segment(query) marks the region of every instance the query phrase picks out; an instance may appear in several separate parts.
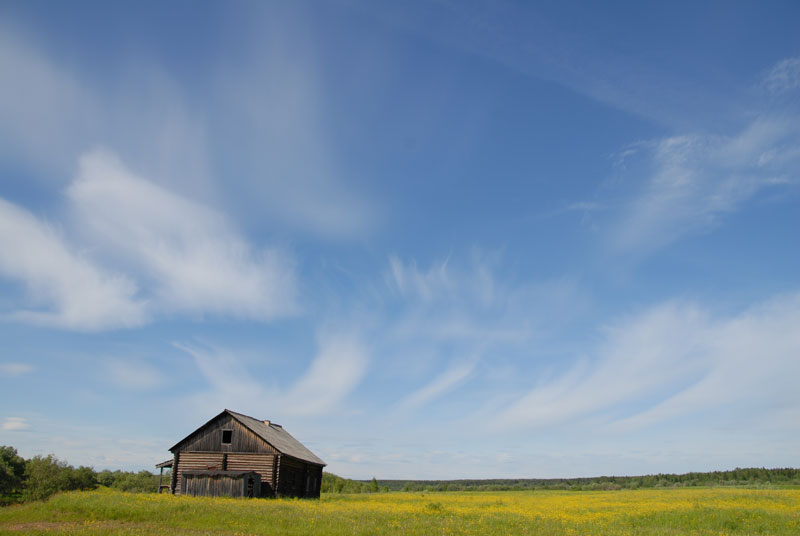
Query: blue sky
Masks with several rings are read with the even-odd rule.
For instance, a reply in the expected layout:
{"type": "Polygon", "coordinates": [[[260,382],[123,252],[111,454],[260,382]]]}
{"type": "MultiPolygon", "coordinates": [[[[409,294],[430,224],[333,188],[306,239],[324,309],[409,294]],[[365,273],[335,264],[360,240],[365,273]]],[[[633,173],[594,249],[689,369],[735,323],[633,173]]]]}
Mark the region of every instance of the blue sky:
{"type": "Polygon", "coordinates": [[[225,407],[280,423],[329,463],[328,470],[352,478],[558,477],[712,470],[748,466],[797,466],[800,440],[800,209],[800,9],[795,2],[705,3],[345,2],[0,3],[0,444],[15,445],[25,457],[52,452],[72,463],[104,468],[146,469],[167,457],[170,446],[225,407]]]}

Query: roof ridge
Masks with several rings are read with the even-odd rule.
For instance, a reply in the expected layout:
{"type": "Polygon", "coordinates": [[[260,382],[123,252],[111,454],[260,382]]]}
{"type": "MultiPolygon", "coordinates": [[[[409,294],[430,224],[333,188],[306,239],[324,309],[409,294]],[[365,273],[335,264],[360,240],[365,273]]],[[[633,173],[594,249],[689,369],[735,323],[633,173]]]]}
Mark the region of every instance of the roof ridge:
{"type": "Polygon", "coordinates": [[[193,434],[206,426],[224,414],[228,415],[268,444],[279,453],[308,462],[324,466],[325,462],[280,425],[267,420],[263,420],[225,408],[222,412],[175,445],[171,450],[179,445],[193,434]]]}

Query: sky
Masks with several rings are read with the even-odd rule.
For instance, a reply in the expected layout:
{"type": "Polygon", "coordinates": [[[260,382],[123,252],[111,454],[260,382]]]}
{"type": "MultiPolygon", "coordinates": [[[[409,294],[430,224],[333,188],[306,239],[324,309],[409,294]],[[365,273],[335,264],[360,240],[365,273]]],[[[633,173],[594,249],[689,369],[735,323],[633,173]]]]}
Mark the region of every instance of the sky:
{"type": "Polygon", "coordinates": [[[543,478],[800,466],[800,38],[797,2],[360,2],[347,0],[304,2],[42,2],[0,1],[0,444],[15,446],[24,457],[52,453],[74,465],[131,470],[149,469],[171,456],[167,449],[225,408],[277,422],[329,464],[325,470],[353,479],[543,478]]]}

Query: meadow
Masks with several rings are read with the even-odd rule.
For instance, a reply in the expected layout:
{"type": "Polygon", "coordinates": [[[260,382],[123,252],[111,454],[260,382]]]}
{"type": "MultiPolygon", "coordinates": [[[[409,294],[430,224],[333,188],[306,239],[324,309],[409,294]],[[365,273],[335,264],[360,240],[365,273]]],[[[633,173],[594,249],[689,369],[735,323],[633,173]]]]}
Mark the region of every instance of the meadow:
{"type": "Polygon", "coordinates": [[[94,491],[61,493],[49,499],[0,509],[0,534],[111,534],[330,535],[455,535],[459,534],[536,535],[742,535],[761,534],[800,535],[800,489],[688,488],[605,491],[536,491],[345,494],[324,494],[320,500],[198,498],[151,494],[133,494],[101,488],[94,491]]]}

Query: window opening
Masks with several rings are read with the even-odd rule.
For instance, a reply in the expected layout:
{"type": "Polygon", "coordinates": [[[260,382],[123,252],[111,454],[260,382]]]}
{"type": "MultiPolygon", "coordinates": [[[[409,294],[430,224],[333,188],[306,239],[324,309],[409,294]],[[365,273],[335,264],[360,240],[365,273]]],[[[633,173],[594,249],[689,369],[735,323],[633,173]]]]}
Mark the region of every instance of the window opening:
{"type": "Polygon", "coordinates": [[[222,433],[222,444],[231,444],[232,438],[232,430],[223,430],[222,433]]]}

